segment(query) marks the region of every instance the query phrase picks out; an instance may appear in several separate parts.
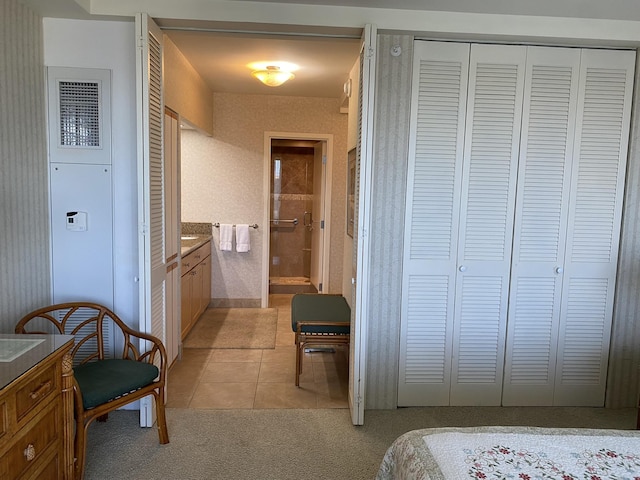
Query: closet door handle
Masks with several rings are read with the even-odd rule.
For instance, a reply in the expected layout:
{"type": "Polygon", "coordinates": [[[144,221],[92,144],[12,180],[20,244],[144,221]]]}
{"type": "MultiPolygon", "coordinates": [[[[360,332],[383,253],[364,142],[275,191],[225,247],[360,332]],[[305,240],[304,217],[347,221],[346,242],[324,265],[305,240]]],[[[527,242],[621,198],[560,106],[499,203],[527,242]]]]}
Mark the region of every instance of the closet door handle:
{"type": "Polygon", "coordinates": [[[468,268],[464,265],[460,265],[462,266],[459,266],[459,271],[461,272],[465,272],[467,269],[468,268]]]}
{"type": "Polygon", "coordinates": [[[555,268],[555,272],[558,274],[564,273],[562,272],[564,271],[563,267],[559,266],[555,268]]]}

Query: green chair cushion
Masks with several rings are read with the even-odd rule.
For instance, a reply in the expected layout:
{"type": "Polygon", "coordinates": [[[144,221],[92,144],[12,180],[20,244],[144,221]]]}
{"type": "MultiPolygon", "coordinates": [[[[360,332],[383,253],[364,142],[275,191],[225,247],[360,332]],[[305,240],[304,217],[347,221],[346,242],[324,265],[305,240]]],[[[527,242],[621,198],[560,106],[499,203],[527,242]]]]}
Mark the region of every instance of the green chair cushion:
{"type": "MultiPolygon", "coordinates": [[[[293,296],[291,306],[291,319],[293,332],[297,331],[297,322],[341,322],[350,323],[351,315],[350,308],[344,297],[337,295],[311,294],[297,294],[293,296]]],[[[350,334],[350,326],[341,327],[337,326],[310,326],[302,326],[302,333],[319,333],[350,334]]]]}
{"type": "Polygon", "coordinates": [[[159,370],[155,365],[131,360],[117,359],[107,359],[93,362],[74,367],[74,376],[79,386],[85,409],[94,408],[122,395],[139,389],[152,383],[159,374],[159,370]]]}

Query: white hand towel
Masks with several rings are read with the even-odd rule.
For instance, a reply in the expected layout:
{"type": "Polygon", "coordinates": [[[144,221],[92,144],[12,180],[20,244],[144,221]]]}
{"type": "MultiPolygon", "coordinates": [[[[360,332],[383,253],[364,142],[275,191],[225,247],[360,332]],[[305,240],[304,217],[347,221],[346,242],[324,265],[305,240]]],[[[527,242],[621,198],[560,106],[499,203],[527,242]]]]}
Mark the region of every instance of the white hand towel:
{"type": "Polygon", "coordinates": [[[220,224],[220,251],[232,251],[233,226],[232,224],[220,224]]]}
{"type": "Polygon", "coordinates": [[[249,224],[237,224],[236,227],[236,251],[240,253],[245,253],[250,251],[249,224]]]}

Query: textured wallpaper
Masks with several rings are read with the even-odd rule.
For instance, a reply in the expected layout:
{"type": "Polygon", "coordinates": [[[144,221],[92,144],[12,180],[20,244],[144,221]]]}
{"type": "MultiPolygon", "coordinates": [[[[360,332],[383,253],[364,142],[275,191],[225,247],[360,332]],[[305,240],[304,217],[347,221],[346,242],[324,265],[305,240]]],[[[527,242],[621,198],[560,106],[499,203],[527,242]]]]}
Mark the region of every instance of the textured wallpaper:
{"type": "Polygon", "coordinates": [[[640,93],[640,56],[637,51],[634,96],[635,100],[632,115],[627,173],[616,288],[606,398],[606,407],[636,407],[640,382],[639,376],[640,360],[640,320],[638,316],[640,309],[640,211],[640,106],[638,100],[640,93]]]}
{"type": "Polygon", "coordinates": [[[371,257],[370,303],[368,312],[366,402],[366,408],[373,409],[396,408],[397,402],[400,321],[401,311],[403,242],[406,181],[408,159],[413,37],[396,35],[378,35],[378,44],[374,139],[373,191],[371,257]],[[391,55],[391,47],[398,45],[402,48],[402,54],[396,57],[391,55]]]}
{"type": "Polygon", "coordinates": [[[251,248],[250,253],[219,252],[219,231],[214,229],[214,250],[212,258],[212,298],[215,305],[259,305],[262,280],[269,273],[262,271],[263,239],[264,191],[264,132],[280,132],[333,134],[332,206],[330,238],[331,248],[329,287],[331,293],[340,293],[342,286],[343,243],[345,232],[346,154],[347,115],[339,113],[339,99],[291,97],[214,93],[214,134],[211,138],[189,130],[182,131],[181,176],[181,213],[183,222],[240,223],[259,224],[259,230],[250,230],[251,248]]]}
{"type": "Polygon", "coordinates": [[[49,249],[49,231],[47,165],[45,124],[44,73],[42,26],[42,19],[16,0],[4,0],[0,5],[0,103],[0,226],[0,333],[10,333],[21,316],[33,309],[49,302],[51,295],[49,249]]]}

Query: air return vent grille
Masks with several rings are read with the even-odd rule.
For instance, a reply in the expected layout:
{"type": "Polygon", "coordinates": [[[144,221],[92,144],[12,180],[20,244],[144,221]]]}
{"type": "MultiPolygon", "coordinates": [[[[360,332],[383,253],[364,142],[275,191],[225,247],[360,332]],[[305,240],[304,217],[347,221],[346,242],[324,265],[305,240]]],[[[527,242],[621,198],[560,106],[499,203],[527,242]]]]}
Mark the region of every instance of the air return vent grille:
{"type": "Polygon", "coordinates": [[[49,140],[49,160],[51,164],[63,163],[76,164],[110,165],[112,161],[111,92],[111,70],[100,69],[60,67],[49,66],[47,70],[47,77],[49,140]]]}
{"type": "Polygon", "coordinates": [[[97,148],[101,147],[100,128],[100,86],[98,82],[84,82],[60,81],[59,85],[60,139],[60,146],[69,147],[97,148]]]}

